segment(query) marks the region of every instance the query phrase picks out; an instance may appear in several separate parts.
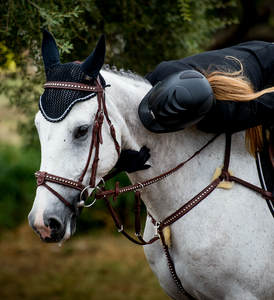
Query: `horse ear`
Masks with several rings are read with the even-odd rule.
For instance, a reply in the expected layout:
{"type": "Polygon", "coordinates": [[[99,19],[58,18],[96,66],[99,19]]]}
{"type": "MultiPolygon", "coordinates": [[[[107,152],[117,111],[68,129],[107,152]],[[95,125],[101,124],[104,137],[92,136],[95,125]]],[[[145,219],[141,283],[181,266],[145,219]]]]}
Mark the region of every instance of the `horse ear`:
{"type": "Polygon", "coordinates": [[[106,48],[105,35],[103,34],[100,38],[97,44],[95,49],[89,56],[81,65],[81,67],[84,73],[90,76],[95,79],[98,77],[99,72],[101,69],[104,63],[106,48]]]}
{"type": "Polygon", "coordinates": [[[42,55],[45,68],[46,71],[48,68],[60,63],[60,58],[58,48],[54,38],[51,33],[44,29],[43,31],[42,50],[42,55]]]}

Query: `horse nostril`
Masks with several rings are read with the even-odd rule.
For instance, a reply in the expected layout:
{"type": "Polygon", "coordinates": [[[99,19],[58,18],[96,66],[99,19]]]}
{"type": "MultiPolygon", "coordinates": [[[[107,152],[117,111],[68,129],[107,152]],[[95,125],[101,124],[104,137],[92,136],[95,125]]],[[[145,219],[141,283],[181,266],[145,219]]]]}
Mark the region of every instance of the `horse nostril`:
{"type": "Polygon", "coordinates": [[[61,223],[57,220],[53,218],[52,218],[50,219],[49,220],[49,227],[52,231],[57,232],[59,232],[62,228],[62,227],[61,223]]]}

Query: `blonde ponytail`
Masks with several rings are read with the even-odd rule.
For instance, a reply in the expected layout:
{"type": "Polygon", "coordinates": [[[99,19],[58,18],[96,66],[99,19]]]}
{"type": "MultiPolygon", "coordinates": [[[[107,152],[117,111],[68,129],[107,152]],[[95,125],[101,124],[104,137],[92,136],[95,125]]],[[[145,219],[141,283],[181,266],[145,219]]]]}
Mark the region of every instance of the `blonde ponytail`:
{"type": "MultiPolygon", "coordinates": [[[[246,76],[243,75],[243,66],[241,62],[235,57],[228,56],[225,58],[235,60],[240,66],[240,70],[236,71],[230,70],[222,70],[210,71],[210,69],[204,72],[205,77],[207,78],[212,87],[214,93],[217,100],[240,101],[251,101],[258,98],[263,95],[267,93],[274,93],[274,86],[255,93],[253,86],[246,76]]],[[[249,153],[255,156],[255,152],[261,151],[263,146],[263,142],[262,126],[246,129],[245,144],[247,149],[249,153]]]]}

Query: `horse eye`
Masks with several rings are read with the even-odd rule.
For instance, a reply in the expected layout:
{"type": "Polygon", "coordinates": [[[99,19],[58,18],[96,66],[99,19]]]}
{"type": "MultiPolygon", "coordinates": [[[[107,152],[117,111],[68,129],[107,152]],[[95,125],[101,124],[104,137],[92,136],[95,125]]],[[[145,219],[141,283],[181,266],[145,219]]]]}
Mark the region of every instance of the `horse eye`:
{"type": "Polygon", "coordinates": [[[83,126],[79,127],[75,137],[78,138],[82,137],[86,135],[88,131],[88,126],[83,126]]]}

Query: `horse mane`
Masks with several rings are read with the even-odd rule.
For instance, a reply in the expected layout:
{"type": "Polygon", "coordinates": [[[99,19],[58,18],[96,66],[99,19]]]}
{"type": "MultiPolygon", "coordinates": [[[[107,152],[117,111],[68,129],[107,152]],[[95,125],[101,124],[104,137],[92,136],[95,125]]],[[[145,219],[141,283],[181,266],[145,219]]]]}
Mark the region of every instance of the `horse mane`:
{"type": "MultiPolygon", "coordinates": [[[[223,82],[225,78],[230,79],[234,77],[237,82],[242,82],[245,88],[242,93],[243,99],[239,100],[239,86],[237,86],[237,97],[232,96],[233,98],[226,99],[226,97],[222,95],[221,99],[224,100],[245,101],[250,101],[254,99],[256,94],[257,98],[259,94],[263,94],[267,92],[272,92],[273,88],[262,91],[258,93],[255,93],[251,84],[247,78],[243,76],[241,76],[243,71],[243,66],[241,62],[237,58],[233,57],[227,57],[225,58],[234,60],[239,63],[241,69],[237,71],[225,70],[219,70],[212,72],[208,69],[204,74],[207,78],[213,87],[214,92],[215,94],[216,90],[212,81],[216,76],[217,78],[218,84],[223,82]],[[248,89],[251,89],[250,93],[247,93],[248,89]],[[252,97],[248,99],[251,93],[252,97]],[[247,97],[246,94],[250,94],[247,97]]],[[[263,138],[263,133],[262,126],[256,126],[258,127],[246,129],[245,143],[247,151],[253,156],[255,157],[255,153],[261,151],[264,145],[263,138]]],[[[126,71],[123,69],[118,70],[116,66],[111,67],[106,63],[102,68],[102,70],[136,81],[150,84],[148,80],[144,77],[140,75],[129,70],[126,71]]],[[[231,88],[230,84],[227,85],[231,88]]],[[[227,95],[228,93],[224,93],[227,95]]]]}
{"type": "Polygon", "coordinates": [[[150,83],[149,82],[147,79],[140,75],[129,70],[126,71],[123,69],[118,70],[116,66],[113,66],[111,67],[107,64],[103,66],[102,70],[113,73],[114,74],[118,74],[116,75],[122,76],[126,78],[132,79],[132,80],[146,83],[150,83]]]}
{"type": "MultiPolygon", "coordinates": [[[[263,136],[262,125],[254,128],[250,128],[246,130],[245,143],[247,151],[253,156],[255,157],[255,153],[262,150],[264,144],[263,141],[263,136]]],[[[237,81],[239,80],[238,76],[243,72],[243,67],[241,62],[237,59],[233,57],[228,58],[233,59],[239,63],[240,67],[240,71],[231,72],[231,70],[219,70],[211,73],[209,69],[203,74],[207,77],[213,88],[215,94],[216,90],[212,81],[217,74],[218,82],[217,87],[218,89],[218,84],[224,80],[225,77],[230,79],[234,77],[237,81]]],[[[111,67],[107,64],[103,66],[102,70],[136,81],[150,84],[148,80],[144,77],[140,75],[129,70],[126,71],[123,69],[118,70],[116,66],[111,67]]],[[[247,90],[251,88],[251,93],[254,92],[251,85],[247,78],[242,76],[240,81],[244,82],[244,86],[247,86],[247,90]]],[[[226,99],[226,97],[222,95],[221,100],[230,100],[232,99],[226,99]]],[[[244,99],[244,101],[249,101],[252,99],[244,99]]],[[[245,91],[241,94],[246,94],[246,89],[245,91]]],[[[239,91],[237,88],[237,97],[239,91]]],[[[234,100],[238,99],[235,96],[234,100]]]]}

